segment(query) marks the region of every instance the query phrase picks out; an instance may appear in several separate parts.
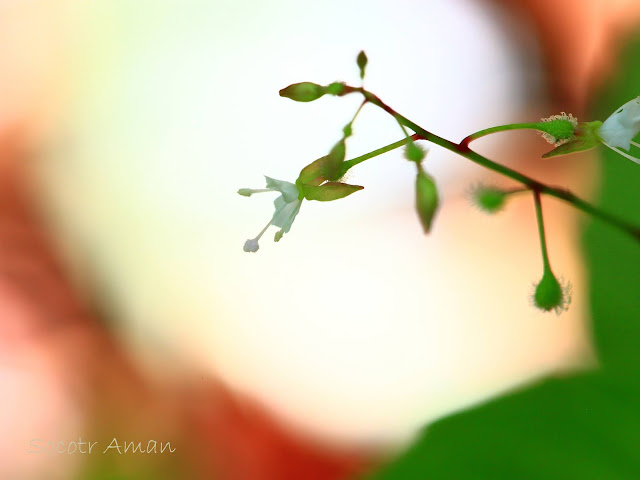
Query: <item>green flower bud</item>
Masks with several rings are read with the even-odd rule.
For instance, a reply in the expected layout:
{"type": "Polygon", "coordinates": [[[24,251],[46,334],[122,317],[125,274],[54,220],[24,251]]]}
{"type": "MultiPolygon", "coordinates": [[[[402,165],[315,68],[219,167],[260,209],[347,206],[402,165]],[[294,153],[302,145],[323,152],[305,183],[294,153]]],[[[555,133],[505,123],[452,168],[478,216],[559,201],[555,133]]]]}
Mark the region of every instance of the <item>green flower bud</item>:
{"type": "Polygon", "coordinates": [[[551,271],[546,269],[540,282],[536,285],[533,297],[534,306],[544,311],[549,311],[554,310],[556,314],[560,314],[562,311],[566,311],[571,300],[570,291],[570,286],[561,284],[556,278],[551,271]]]}
{"type": "Polygon", "coordinates": [[[326,93],[332,95],[339,96],[343,95],[346,89],[345,83],[335,82],[333,83],[332,83],[326,87],[326,93]]]}
{"type": "Polygon", "coordinates": [[[360,72],[360,76],[362,80],[365,76],[365,72],[368,61],[367,57],[364,51],[360,51],[357,57],[357,64],[359,68],[360,72]]]}
{"type": "Polygon", "coordinates": [[[479,185],[472,190],[471,197],[474,203],[482,210],[488,213],[495,213],[499,211],[504,207],[507,194],[506,192],[496,187],[481,185],[479,185]]]}
{"type": "Polygon", "coordinates": [[[433,178],[424,171],[420,165],[418,165],[418,172],[416,178],[416,207],[424,232],[429,233],[433,219],[439,206],[439,198],[437,188],[433,178]]]}
{"type": "Polygon", "coordinates": [[[327,91],[326,87],[321,86],[310,82],[303,82],[301,83],[293,84],[279,91],[280,96],[289,98],[296,101],[303,102],[308,102],[316,100],[324,95],[327,91]]]}
{"type": "Polygon", "coordinates": [[[426,149],[412,141],[406,145],[404,151],[404,155],[407,160],[412,161],[418,163],[422,162],[425,157],[427,153],[426,149]]]}
{"type": "Polygon", "coordinates": [[[353,124],[349,123],[343,128],[343,132],[344,138],[347,138],[351,136],[352,134],[352,125],[353,124]]]}

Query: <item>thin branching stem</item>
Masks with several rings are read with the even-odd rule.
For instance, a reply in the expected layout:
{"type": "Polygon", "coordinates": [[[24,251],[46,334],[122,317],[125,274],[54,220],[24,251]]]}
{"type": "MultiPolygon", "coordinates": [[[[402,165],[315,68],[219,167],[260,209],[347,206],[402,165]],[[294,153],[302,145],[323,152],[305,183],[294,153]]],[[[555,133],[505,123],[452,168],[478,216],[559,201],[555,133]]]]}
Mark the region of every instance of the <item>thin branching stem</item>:
{"type": "MultiPolygon", "coordinates": [[[[400,114],[386,104],[377,96],[361,87],[345,86],[345,94],[354,93],[361,93],[367,102],[375,105],[389,113],[398,123],[416,132],[412,136],[391,144],[352,160],[345,162],[345,170],[368,159],[404,145],[410,141],[422,139],[438,145],[490,170],[509,178],[523,185],[528,189],[541,195],[547,195],[561,200],[586,213],[611,225],[632,236],[635,240],[640,242],[640,226],[635,225],[578,197],[567,189],[548,185],[501,164],[495,162],[474,151],[469,147],[469,143],[473,138],[468,137],[459,143],[455,143],[430,132],[400,114]]],[[[484,134],[490,133],[488,129],[480,132],[484,134]]]]}
{"type": "Polygon", "coordinates": [[[550,272],[551,268],[548,254],[545,230],[543,218],[542,213],[541,196],[539,191],[535,190],[534,189],[533,194],[535,206],[537,223],[540,240],[542,256],[543,260],[544,272],[550,272]]]}

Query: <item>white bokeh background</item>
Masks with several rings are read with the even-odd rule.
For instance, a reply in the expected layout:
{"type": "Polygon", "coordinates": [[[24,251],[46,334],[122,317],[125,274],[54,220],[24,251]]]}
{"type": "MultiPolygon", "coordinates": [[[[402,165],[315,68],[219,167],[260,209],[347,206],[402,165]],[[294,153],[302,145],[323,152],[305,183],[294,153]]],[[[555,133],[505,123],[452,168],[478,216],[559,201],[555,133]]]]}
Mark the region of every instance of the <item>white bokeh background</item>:
{"type": "MultiPolygon", "coordinates": [[[[366,188],[343,200],[324,204],[305,202],[291,231],[278,245],[270,242],[275,229],[266,234],[256,255],[242,252],[245,239],[255,236],[272,214],[272,197],[243,198],[234,193],[241,187],[262,188],[263,175],[293,181],[302,167],[329,151],[360,102],[357,98],[325,98],[307,105],[280,98],[277,90],[297,81],[359,81],[354,56],[364,48],[369,58],[366,85],[397,110],[435,133],[456,140],[485,126],[522,120],[524,101],[535,85],[537,58],[519,59],[494,10],[472,0],[371,2],[150,1],[70,3],[67,21],[68,63],[65,104],[50,123],[35,170],[47,194],[44,203],[70,262],[100,285],[123,336],[152,370],[177,372],[189,361],[216,372],[226,383],[258,399],[284,419],[314,435],[335,440],[371,442],[405,439],[425,422],[541,374],[571,364],[585,352],[584,309],[579,299],[563,317],[542,314],[531,307],[527,297],[541,270],[532,204],[519,200],[499,217],[485,218],[466,202],[461,193],[483,173],[480,169],[434,146],[426,164],[441,185],[444,201],[432,236],[424,237],[413,210],[413,170],[397,150],[356,167],[349,181],[366,188]]],[[[368,105],[359,116],[347,148],[351,158],[401,138],[401,131],[388,116],[368,105]]],[[[555,269],[573,280],[576,298],[584,297],[572,218],[565,209],[549,225],[555,269]]]]}

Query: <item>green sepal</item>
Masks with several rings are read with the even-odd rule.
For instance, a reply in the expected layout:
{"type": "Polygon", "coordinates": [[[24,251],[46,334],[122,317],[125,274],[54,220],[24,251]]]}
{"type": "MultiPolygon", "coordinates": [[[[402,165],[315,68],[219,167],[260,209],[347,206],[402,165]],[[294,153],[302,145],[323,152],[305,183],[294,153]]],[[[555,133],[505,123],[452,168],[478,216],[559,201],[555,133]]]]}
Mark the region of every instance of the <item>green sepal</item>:
{"type": "Polygon", "coordinates": [[[338,180],[344,175],[343,166],[346,154],[346,144],[344,138],[335,144],[327,156],[319,158],[302,169],[295,184],[319,185],[327,180],[332,181],[338,180]]]}
{"type": "Polygon", "coordinates": [[[343,198],[359,190],[362,190],[364,187],[356,185],[352,185],[338,182],[328,182],[320,186],[304,185],[304,184],[300,186],[304,196],[307,200],[326,201],[331,201],[343,198]]]}
{"type": "Polygon", "coordinates": [[[341,167],[344,162],[346,155],[346,143],[344,138],[343,138],[335,144],[327,156],[327,161],[325,167],[326,168],[325,175],[327,179],[331,181],[338,180],[340,177],[341,167]]]}
{"type": "Polygon", "coordinates": [[[575,129],[575,137],[567,142],[544,154],[541,158],[547,158],[574,153],[591,149],[597,146],[602,142],[597,132],[602,124],[603,123],[599,121],[598,121],[580,123],[575,129]]]}
{"type": "Polygon", "coordinates": [[[303,82],[290,85],[287,87],[279,91],[280,96],[292,99],[292,100],[300,102],[308,102],[316,100],[327,93],[327,88],[317,84],[309,82],[303,82]]]}
{"type": "Polygon", "coordinates": [[[304,185],[319,185],[326,181],[325,173],[326,169],[327,157],[325,156],[314,161],[302,169],[296,182],[297,186],[304,185]]]}

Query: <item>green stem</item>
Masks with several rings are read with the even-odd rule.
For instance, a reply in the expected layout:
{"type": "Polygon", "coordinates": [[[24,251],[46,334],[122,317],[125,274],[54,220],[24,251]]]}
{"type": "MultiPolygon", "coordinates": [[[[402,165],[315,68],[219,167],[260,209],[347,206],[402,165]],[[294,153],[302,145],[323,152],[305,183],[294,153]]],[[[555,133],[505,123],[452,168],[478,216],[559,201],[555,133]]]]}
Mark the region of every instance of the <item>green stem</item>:
{"type": "Polygon", "coordinates": [[[472,141],[487,135],[503,131],[526,129],[539,130],[540,122],[531,122],[527,123],[518,123],[492,127],[478,131],[464,138],[460,143],[464,145],[468,145],[472,141]]]}
{"type": "Polygon", "coordinates": [[[410,142],[421,138],[419,135],[415,134],[408,137],[373,151],[366,154],[344,162],[343,165],[343,171],[345,172],[354,166],[369,159],[380,155],[405,145],[410,142]]]}
{"type": "Polygon", "coordinates": [[[552,272],[549,260],[547,247],[545,230],[542,212],[541,200],[541,196],[539,191],[533,191],[534,200],[536,211],[536,215],[540,240],[542,256],[543,260],[544,272],[552,272]]]}
{"type": "MultiPolygon", "coordinates": [[[[350,132],[351,128],[351,127],[354,122],[361,111],[363,107],[368,101],[365,99],[364,99],[356,111],[352,119],[347,125],[345,128],[349,127],[348,128],[350,132]]],[[[350,136],[350,133],[349,135],[346,136],[350,136]]]]}
{"type": "MultiPolygon", "coordinates": [[[[532,191],[551,196],[567,202],[574,207],[623,231],[632,236],[636,241],[640,241],[640,227],[630,223],[612,214],[601,210],[595,206],[581,199],[566,189],[549,186],[530,177],[491,160],[470,149],[468,142],[463,141],[457,144],[434,134],[426,130],[398,113],[375,95],[365,89],[346,86],[345,93],[361,93],[367,101],[386,111],[400,123],[414,131],[417,135],[412,135],[413,140],[424,139],[466,158],[473,162],[522,184],[532,191]]],[[[356,164],[367,159],[398,147],[406,143],[408,139],[400,141],[366,155],[345,163],[352,162],[347,169],[356,164]]]]}

